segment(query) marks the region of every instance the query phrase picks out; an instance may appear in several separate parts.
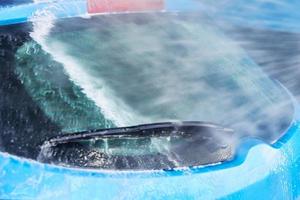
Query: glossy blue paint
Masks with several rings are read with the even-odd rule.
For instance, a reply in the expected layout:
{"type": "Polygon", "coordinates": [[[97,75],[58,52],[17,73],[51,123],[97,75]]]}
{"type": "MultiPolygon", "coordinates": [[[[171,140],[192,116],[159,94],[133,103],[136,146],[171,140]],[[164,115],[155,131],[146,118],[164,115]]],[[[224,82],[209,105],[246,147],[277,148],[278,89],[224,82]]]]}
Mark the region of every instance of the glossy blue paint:
{"type": "MultiPolygon", "coordinates": [[[[300,112],[296,102],[294,122],[283,138],[272,146],[255,139],[247,139],[241,144],[236,158],[232,161],[213,166],[165,171],[129,172],[98,171],[66,168],[38,163],[38,162],[9,155],[5,153],[0,153],[0,199],[7,199],[79,199],[178,199],[270,199],[293,199],[299,196],[300,190],[300,112]]],[[[50,6],[45,3],[38,4],[26,4],[13,7],[0,8],[0,25],[24,22],[30,18],[35,11],[50,6]]],[[[58,17],[69,17],[81,15],[86,13],[86,1],[74,1],[62,2],[58,1],[51,5],[51,11],[58,17]]],[[[195,0],[193,5],[181,0],[173,0],[174,4],[168,0],[165,5],[171,10],[186,9],[201,9],[201,5],[195,0]]],[[[253,17],[259,20],[262,16],[253,17]]]]}
{"type": "Polygon", "coordinates": [[[0,3],[0,25],[6,25],[11,24],[22,23],[31,20],[31,18],[39,12],[45,10],[50,13],[59,18],[70,17],[85,15],[87,11],[87,5],[86,0],[72,0],[68,1],[56,1],[45,3],[46,2],[40,3],[26,3],[14,6],[3,6],[2,8],[0,3]]]}
{"type": "Polygon", "coordinates": [[[249,27],[255,26],[256,28],[269,29],[283,31],[296,32],[300,33],[300,14],[299,10],[300,6],[300,1],[296,0],[284,0],[272,1],[250,0],[230,0],[232,1],[224,0],[213,1],[205,0],[201,1],[193,0],[166,0],[166,10],[189,10],[203,12],[207,13],[222,20],[229,21],[238,25],[249,27]]]}
{"type": "Polygon", "coordinates": [[[254,27],[267,28],[275,30],[283,31],[296,32],[300,33],[300,14],[299,10],[300,6],[300,1],[294,0],[267,1],[255,0],[234,0],[227,3],[228,4],[223,4],[223,8],[217,14],[218,16],[235,23],[239,25],[254,27]]]}
{"type": "MultiPolygon", "coordinates": [[[[196,11],[208,13],[223,20],[227,20],[243,26],[252,26],[277,30],[293,32],[300,32],[300,14],[299,10],[300,6],[300,2],[296,0],[278,1],[243,0],[235,0],[228,2],[228,0],[213,1],[183,0],[165,0],[165,11],[196,11]]],[[[87,14],[87,4],[86,0],[72,0],[68,1],[60,0],[58,1],[50,0],[46,3],[29,3],[19,4],[15,6],[1,6],[0,2],[0,25],[1,25],[25,22],[30,19],[35,12],[45,8],[58,17],[69,17],[87,14]]]]}
{"type": "Polygon", "coordinates": [[[185,1],[187,0],[165,0],[165,9],[168,11],[200,11],[204,9],[205,7],[201,1],[193,0],[185,1]]]}
{"type": "Polygon", "coordinates": [[[293,198],[299,196],[300,140],[300,121],[294,123],[287,133],[291,138],[278,148],[276,148],[262,143],[257,140],[248,140],[241,146],[245,147],[248,144],[251,148],[247,150],[247,154],[240,155],[232,161],[219,165],[203,168],[185,169],[170,171],[136,172],[125,172],[93,171],[78,169],[71,169],[48,165],[41,164],[34,161],[19,158],[2,153],[0,155],[1,170],[0,177],[0,198],[53,198],[53,196],[59,198],[65,198],[70,196],[74,199],[80,199],[89,196],[101,199],[113,199],[117,197],[127,199],[151,199],[156,198],[160,199],[171,198],[188,199],[192,198],[196,199],[203,198],[207,199],[224,198],[266,198],[285,199],[289,197],[293,198]]]}

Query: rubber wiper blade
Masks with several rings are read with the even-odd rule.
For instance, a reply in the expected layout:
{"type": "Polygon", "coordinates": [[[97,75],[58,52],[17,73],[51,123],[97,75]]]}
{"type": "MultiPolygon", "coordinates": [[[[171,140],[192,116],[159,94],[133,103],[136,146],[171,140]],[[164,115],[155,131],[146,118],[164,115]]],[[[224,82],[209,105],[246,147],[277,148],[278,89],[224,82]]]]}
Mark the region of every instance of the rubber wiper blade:
{"type": "Polygon", "coordinates": [[[105,129],[68,134],[53,138],[46,142],[39,157],[41,161],[57,164],[58,163],[78,167],[106,169],[129,170],[169,169],[179,167],[186,167],[203,165],[226,161],[231,159],[234,155],[233,130],[217,125],[210,123],[194,121],[188,121],[186,122],[169,122],[139,125],[135,126],[118,128],[105,129]]]}
{"type": "Polygon", "coordinates": [[[106,129],[92,130],[74,133],[69,133],[52,138],[48,141],[53,144],[60,143],[64,143],[76,141],[83,139],[85,140],[88,139],[97,138],[116,137],[133,136],[137,137],[154,136],[159,136],[185,134],[189,133],[190,134],[195,134],[206,131],[211,130],[218,130],[223,131],[226,135],[234,133],[232,129],[222,127],[222,126],[211,123],[198,121],[186,121],[182,122],[166,122],[146,124],[139,125],[126,127],[112,128],[106,129]]]}

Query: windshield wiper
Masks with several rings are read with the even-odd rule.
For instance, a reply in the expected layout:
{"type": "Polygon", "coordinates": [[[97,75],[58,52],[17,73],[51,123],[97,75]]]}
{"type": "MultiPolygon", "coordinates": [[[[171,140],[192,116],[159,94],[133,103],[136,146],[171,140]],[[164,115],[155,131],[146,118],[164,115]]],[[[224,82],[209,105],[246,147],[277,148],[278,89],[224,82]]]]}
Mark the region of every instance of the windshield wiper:
{"type": "Polygon", "coordinates": [[[230,160],[234,155],[234,139],[232,130],[211,123],[199,122],[172,122],[148,124],[128,127],[106,129],[69,134],[56,137],[51,139],[45,143],[39,156],[39,160],[44,162],[79,167],[105,169],[130,170],[169,169],[179,167],[185,167],[211,164],[230,160]]]}

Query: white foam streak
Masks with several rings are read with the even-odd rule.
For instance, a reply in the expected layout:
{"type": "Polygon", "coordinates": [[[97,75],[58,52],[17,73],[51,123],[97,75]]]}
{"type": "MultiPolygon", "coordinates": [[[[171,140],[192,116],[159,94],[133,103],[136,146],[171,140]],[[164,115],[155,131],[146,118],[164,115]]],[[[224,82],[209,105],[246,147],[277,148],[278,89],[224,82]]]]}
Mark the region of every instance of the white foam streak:
{"type": "Polygon", "coordinates": [[[33,25],[33,32],[29,35],[37,42],[42,46],[43,50],[50,54],[53,58],[55,60],[63,65],[65,71],[73,82],[82,88],[87,97],[94,101],[97,106],[99,107],[106,118],[113,121],[117,126],[123,126],[132,125],[143,122],[148,121],[143,117],[138,115],[113,94],[113,93],[102,80],[96,77],[91,76],[85,72],[84,67],[80,65],[80,61],[70,56],[65,53],[64,45],[59,42],[55,42],[51,43],[47,41],[47,37],[54,26],[55,18],[51,13],[45,10],[41,10],[34,16],[33,25]]]}

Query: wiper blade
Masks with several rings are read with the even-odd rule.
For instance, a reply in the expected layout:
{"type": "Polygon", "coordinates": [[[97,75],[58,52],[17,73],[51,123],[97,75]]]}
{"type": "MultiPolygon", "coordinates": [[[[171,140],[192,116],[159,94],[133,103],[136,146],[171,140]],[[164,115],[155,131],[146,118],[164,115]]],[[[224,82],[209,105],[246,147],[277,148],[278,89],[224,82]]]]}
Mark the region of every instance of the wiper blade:
{"type": "Polygon", "coordinates": [[[46,142],[39,157],[41,161],[57,164],[61,164],[70,166],[91,168],[108,169],[128,170],[163,169],[168,169],[178,167],[184,167],[204,165],[230,160],[234,154],[233,130],[210,123],[193,121],[187,122],[170,122],[140,125],[136,126],[88,131],[60,136],[53,138],[46,142]]]}

